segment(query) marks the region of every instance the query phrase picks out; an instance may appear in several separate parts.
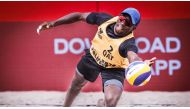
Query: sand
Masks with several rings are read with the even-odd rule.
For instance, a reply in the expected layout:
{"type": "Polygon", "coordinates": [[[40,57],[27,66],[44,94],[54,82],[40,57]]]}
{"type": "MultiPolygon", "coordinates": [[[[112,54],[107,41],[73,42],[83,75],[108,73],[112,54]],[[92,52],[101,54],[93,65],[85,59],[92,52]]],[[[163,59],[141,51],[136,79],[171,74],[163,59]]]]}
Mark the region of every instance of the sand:
{"type": "MultiPolygon", "coordinates": [[[[167,107],[189,107],[190,105],[190,91],[186,92],[169,92],[147,91],[144,91],[140,92],[123,92],[123,93],[119,102],[117,106],[120,107],[137,107],[135,106],[142,107],[158,107],[162,106],[167,107]]],[[[49,106],[58,107],[62,106],[66,92],[56,91],[6,91],[4,92],[0,92],[0,106],[14,106],[12,107],[25,106],[29,107],[32,106],[49,106]]],[[[77,97],[72,106],[76,107],[87,106],[96,106],[97,100],[104,97],[103,93],[101,92],[85,92],[87,93],[82,92],[77,97]]]]}

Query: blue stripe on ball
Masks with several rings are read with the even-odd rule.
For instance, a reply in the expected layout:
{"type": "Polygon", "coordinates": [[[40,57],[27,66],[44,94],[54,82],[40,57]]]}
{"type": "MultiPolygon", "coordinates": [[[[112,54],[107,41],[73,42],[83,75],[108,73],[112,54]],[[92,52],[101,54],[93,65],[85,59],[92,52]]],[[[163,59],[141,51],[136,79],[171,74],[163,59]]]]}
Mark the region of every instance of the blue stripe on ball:
{"type": "Polygon", "coordinates": [[[133,62],[129,65],[131,66],[127,66],[129,67],[125,70],[126,73],[131,69],[129,68],[139,64],[144,64],[144,62],[140,61],[136,61],[134,62],[133,62]]]}
{"type": "Polygon", "coordinates": [[[135,79],[134,84],[136,86],[140,85],[140,84],[150,76],[151,72],[145,72],[147,73],[142,74],[135,79]]]}

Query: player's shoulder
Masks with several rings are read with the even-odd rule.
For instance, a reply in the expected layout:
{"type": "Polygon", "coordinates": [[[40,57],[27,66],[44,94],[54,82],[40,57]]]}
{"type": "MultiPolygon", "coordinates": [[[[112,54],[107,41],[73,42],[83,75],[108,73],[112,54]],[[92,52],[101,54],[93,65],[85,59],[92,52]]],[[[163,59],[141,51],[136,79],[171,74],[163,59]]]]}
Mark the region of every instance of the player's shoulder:
{"type": "Polygon", "coordinates": [[[112,18],[114,17],[110,14],[103,12],[92,12],[88,15],[87,19],[87,23],[100,25],[105,22],[111,19],[112,18]]]}
{"type": "Polygon", "coordinates": [[[88,15],[93,15],[97,17],[109,18],[113,18],[113,15],[109,14],[110,13],[100,12],[92,12],[88,15]]]}

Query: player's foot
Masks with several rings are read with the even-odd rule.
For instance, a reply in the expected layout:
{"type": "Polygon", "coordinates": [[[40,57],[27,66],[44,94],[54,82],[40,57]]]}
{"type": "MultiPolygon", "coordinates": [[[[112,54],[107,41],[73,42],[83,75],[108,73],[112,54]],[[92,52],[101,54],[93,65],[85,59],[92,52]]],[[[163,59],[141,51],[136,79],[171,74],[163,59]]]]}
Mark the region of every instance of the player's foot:
{"type": "Polygon", "coordinates": [[[104,99],[99,99],[96,106],[99,107],[104,107],[105,105],[104,99]]]}

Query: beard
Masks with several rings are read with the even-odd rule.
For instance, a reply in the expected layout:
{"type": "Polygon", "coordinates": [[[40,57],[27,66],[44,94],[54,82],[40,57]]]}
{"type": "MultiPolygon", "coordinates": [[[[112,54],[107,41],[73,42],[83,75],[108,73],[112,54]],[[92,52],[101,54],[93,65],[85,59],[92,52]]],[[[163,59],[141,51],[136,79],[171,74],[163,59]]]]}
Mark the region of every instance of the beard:
{"type": "Polygon", "coordinates": [[[120,29],[117,29],[117,27],[114,28],[114,33],[118,36],[123,37],[121,36],[125,36],[131,33],[133,30],[132,28],[128,28],[124,30],[120,29]]]}

